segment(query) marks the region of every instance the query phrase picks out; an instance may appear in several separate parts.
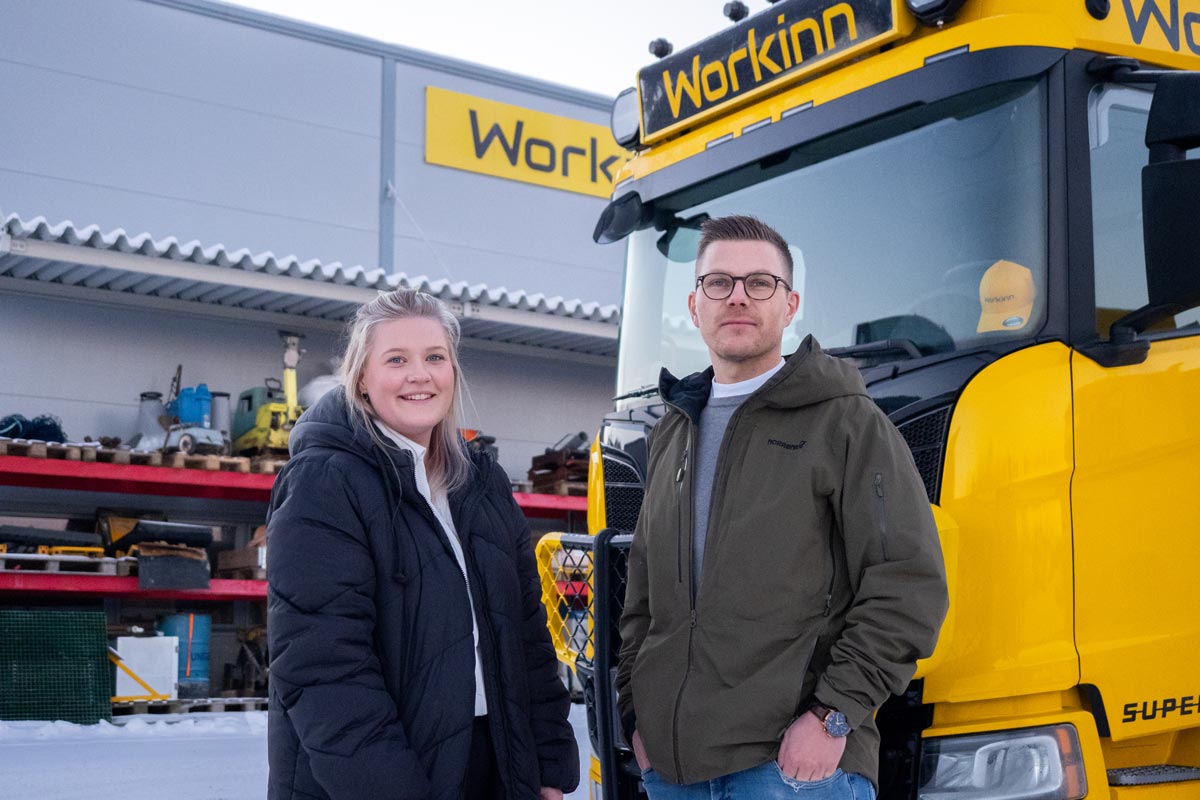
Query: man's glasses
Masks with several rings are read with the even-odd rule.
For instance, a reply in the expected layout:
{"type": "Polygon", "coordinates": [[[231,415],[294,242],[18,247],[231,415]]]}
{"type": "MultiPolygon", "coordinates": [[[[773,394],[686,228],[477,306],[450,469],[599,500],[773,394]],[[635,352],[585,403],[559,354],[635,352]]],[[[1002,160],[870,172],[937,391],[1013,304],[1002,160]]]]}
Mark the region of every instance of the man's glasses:
{"type": "Polygon", "coordinates": [[[782,284],[789,292],[792,288],[784,279],[769,273],[752,273],[748,275],[736,277],[724,273],[714,272],[697,277],[697,284],[708,298],[714,300],[724,300],[731,296],[738,281],[742,282],[746,295],[752,299],[761,301],[770,299],[776,291],[778,285],[782,284]]]}

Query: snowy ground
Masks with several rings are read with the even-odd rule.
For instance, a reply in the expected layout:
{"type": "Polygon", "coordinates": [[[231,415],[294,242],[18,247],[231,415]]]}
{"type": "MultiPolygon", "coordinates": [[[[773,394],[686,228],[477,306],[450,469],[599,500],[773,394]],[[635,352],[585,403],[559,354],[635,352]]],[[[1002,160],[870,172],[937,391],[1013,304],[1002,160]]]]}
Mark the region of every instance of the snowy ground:
{"type": "MultiPolygon", "coordinates": [[[[262,800],[266,793],[266,711],[120,717],[121,724],[78,725],[64,722],[0,722],[0,796],[46,800],[262,800]]],[[[583,705],[572,705],[571,717],[580,749],[585,776],[590,750],[586,733],[586,714],[583,705]]],[[[587,799],[586,783],[568,797],[575,800],[587,799]]]]}

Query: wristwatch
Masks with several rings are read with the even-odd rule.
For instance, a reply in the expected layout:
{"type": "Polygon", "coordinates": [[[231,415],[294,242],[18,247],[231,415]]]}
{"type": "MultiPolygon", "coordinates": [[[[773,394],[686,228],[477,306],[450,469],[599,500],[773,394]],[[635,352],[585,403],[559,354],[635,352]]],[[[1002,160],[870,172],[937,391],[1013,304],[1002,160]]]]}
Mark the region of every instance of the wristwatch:
{"type": "Polygon", "coordinates": [[[850,732],[851,728],[844,714],[836,709],[815,703],[808,708],[822,723],[827,736],[838,738],[847,736],[850,732]]]}

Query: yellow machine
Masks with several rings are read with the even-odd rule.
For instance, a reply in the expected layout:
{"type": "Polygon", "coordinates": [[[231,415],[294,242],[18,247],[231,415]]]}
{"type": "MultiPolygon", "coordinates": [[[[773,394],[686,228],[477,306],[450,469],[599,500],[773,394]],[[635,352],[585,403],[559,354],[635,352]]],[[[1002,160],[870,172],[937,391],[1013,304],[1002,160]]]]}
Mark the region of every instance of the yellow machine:
{"type": "Polygon", "coordinates": [[[240,394],[233,420],[234,455],[276,455],[287,457],[290,432],[303,410],[298,403],[296,369],[303,351],[299,347],[300,335],[280,331],[285,347],[283,359],[283,381],[273,378],[267,378],[264,385],[245,390],[240,394]]]}
{"type": "Polygon", "coordinates": [[[1200,37],[1200,0],[784,0],[650,66],[613,106],[613,135],[636,153],[623,169],[595,237],[628,248],[615,414],[605,419],[592,449],[588,536],[551,535],[538,548],[555,645],[585,686],[593,735],[592,797],[625,800],[641,797],[636,768],[616,722],[611,676],[616,659],[624,561],[641,502],[648,432],[663,410],[655,388],[661,366],[683,375],[707,365],[707,352],[686,312],[701,221],[730,213],[756,215],[792,242],[801,306],[784,352],[811,331],[829,353],[852,360],[911,448],[939,525],[950,580],[951,609],[936,650],[906,692],[881,708],[881,798],[1117,798],[1200,798],[1200,501],[1200,159],[1200,37]]]}

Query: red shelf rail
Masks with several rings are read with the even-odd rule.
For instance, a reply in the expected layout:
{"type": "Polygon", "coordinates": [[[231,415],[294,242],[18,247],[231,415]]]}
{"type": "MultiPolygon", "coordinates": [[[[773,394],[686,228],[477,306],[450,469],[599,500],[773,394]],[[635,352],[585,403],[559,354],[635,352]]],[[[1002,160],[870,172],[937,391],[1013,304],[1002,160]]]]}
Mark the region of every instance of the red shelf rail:
{"type": "Polygon", "coordinates": [[[211,601],[244,600],[265,600],[267,585],[265,581],[245,580],[213,579],[208,589],[172,590],[143,590],[139,588],[137,577],[102,575],[91,573],[55,573],[38,571],[0,572],[0,592],[59,593],[112,597],[133,596],[144,599],[211,601]]]}
{"type": "MultiPolygon", "coordinates": [[[[0,485],[35,488],[262,502],[268,502],[274,479],[272,475],[84,462],[0,455],[0,485]]],[[[586,497],[515,493],[516,500],[527,516],[566,520],[569,514],[586,511],[586,497]]]]}

